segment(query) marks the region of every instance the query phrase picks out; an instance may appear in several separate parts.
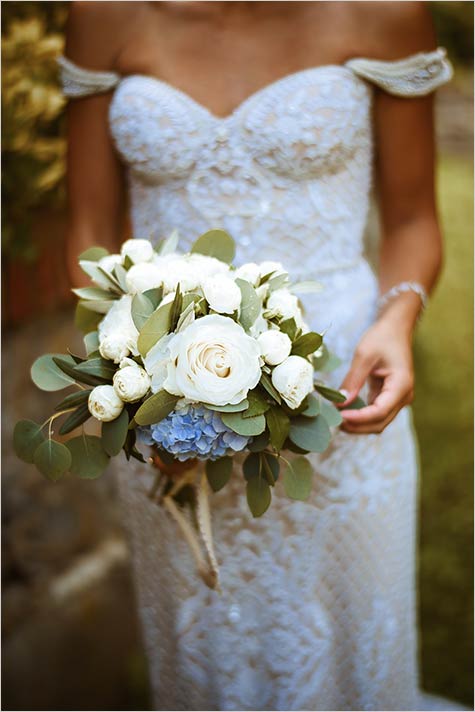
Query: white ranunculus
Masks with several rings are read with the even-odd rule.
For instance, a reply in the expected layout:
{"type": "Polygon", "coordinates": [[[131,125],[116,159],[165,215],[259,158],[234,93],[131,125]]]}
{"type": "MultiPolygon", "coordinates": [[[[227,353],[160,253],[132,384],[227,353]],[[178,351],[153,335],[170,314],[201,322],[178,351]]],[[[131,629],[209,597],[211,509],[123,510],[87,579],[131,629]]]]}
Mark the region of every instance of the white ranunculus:
{"type": "Polygon", "coordinates": [[[237,269],[234,273],[234,279],[242,279],[249,282],[256,287],[260,280],[261,274],[261,269],[259,265],[253,262],[244,264],[237,269]]]}
{"type": "Polygon", "coordinates": [[[88,407],[92,416],[101,421],[108,422],[116,419],[123,410],[124,404],[112,385],[101,385],[94,388],[91,392],[88,399],[88,407]]]}
{"type": "Polygon", "coordinates": [[[164,256],[157,255],[154,259],[154,263],[160,268],[163,280],[164,291],[167,292],[175,291],[179,283],[182,291],[193,291],[199,289],[203,281],[212,276],[219,274],[227,274],[230,269],[228,265],[212,257],[198,254],[178,255],[174,253],[164,256]]]}
{"type": "Polygon", "coordinates": [[[111,273],[114,268],[117,264],[122,264],[123,260],[122,256],[119,254],[111,254],[103,257],[96,263],[107,272],[111,273]]]}
{"type": "Polygon", "coordinates": [[[174,338],[174,334],[168,334],[164,336],[151,348],[143,359],[145,368],[151,379],[151,389],[152,393],[156,393],[162,389],[167,376],[167,369],[170,358],[170,354],[168,347],[170,341],[174,338]]]}
{"type": "Polygon", "coordinates": [[[266,363],[270,365],[275,365],[279,364],[289,356],[292,348],[292,343],[288,335],[276,329],[270,329],[259,336],[257,340],[260,346],[262,354],[266,363]]]}
{"type": "Polygon", "coordinates": [[[272,373],[272,382],[274,386],[289,407],[293,409],[298,408],[306,396],[314,390],[313,375],[313,368],[310,362],[301,356],[291,355],[286,358],[283,362],[275,367],[272,373]]]}
{"type": "Polygon", "coordinates": [[[267,301],[267,309],[279,312],[284,319],[294,318],[298,327],[303,324],[303,319],[302,312],[300,308],[297,296],[291,293],[288,289],[282,288],[271,293],[267,301]]]}
{"type": "Polygon", "coordinates": [[[168,346],[170,353],[170,360],[168,364],[167,378],[163,385],[164,389],[173,394],[185,397],[194,402],[202,402],[217,405],[236,404],[245,398],[249,390],[256,386],[261,376],[261,357],[259,345],[256,340],[246,334],[243,328],[231,319],[217,314],[203,317],[197,320],[183,331],[173,336],[168,346]]]}
{"type": "Polygon", "coordinates": [[[138,332],[132,320],[131,311],[132,295],[125,295],[115,302],[98,326],[99,350],[103,357],[112,360],[116,363],[120,363],[123,357],[131,353],[137,356],[138,352],[137,346],[138,332]]]}
{"type": "Polygon", "coordinates": [[[280,262],[272,261],[265,261],[259,264],[261,278],[272,273],[274,277],[281,274],[287,274],[287,272],[283,266],[280,262]]]}
{"type": "Polygon", "coordinates": [[[124,242],[121,247],[121,254],[122,258],[129,257],[134,264],[137,264],[151,261],[154,256],[155,252],[150,241],[145,239],[137,239],[133,238],[124,242]]]}
{"type": "Polygon", "coordinates": [[[162,286],[163,282],[163,272],[159,267],[152,263],[148,263],[133,264],[127,272],[126,277],[126,283],[129,292],[134,294],[138,292],[144,292],[150,289],[162,286]]]}
{"type": "Polygon", "coordinates": [[[133,361],[129,359],[124,359],[118,371],[114,374],[113,381],[113,386],[116,392],[121,399],[126,402],[135,402],[141,399],[147,392],[150,387],[151,381],[149,376],[146,371],[133,361]]]}
{"type": "Polygon", "coordinates": [[[241,291],[233,279],[225,275],[215,275],[204,280],[202,284],[203,293],[211,308],[218,313],[231,314],[240,307],[241,299],[241,291]]]}
{"type": "Polygon", "coordinates": [[[198,270],[201,280],[219,274],[227,274],[230,272],[230,268],[228,264],[210,256],[202,255],[198,253],[193,253],[185,256],[187,263],[194,269],[198,270]]]}

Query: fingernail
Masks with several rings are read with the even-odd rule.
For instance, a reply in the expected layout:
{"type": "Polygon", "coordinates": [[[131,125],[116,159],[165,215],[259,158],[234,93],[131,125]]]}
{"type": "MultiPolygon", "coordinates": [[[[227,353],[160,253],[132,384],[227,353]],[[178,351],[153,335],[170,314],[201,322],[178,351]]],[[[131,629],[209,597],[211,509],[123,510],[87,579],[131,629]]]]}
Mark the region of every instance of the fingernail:
{"type": "Polygon", "coordinates": [[[340,393],[346,397],[346,399],[348,399],[349,393],[346,389],[340,388],[340,393]]]}

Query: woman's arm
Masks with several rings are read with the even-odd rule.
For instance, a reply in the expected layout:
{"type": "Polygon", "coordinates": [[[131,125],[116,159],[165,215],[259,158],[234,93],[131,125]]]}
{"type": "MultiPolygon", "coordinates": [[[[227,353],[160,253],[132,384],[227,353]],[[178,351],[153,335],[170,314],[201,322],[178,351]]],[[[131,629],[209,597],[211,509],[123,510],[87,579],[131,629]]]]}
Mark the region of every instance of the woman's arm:
{"type": "MultiPolygon", "coordinates": [[[[124,225],[126,192],[123,168],[113,147],[108,124],[108,110],[112,92],[75,99],[70,99],[67,108],[67,170],[68,220],[66,236],[66,258],[68,272],[72,286],[81,286],[90,283],[77,264],[77,256],[91,245],[101,245],[114,252],[118,251],[124,225]]],[[[90,69],[113,70],[113,63],[122,31],[122,23],[116,8],[117,3],[87,2],[71,2],[66,30],[66,40],[65,55],[80,66],[90,69]]]]}
{"type": "MultiPolygon", "coordinates": [[[[436,213],[434,171],[433,95],[420,98],[398,98],[378,90],[375,100],[376,179],[380,201],[382,236],[379,271],[380,294],[402,281],[417,281],[430,293],[440,271],[442,259],[442,241],[436,213]]],[[[349,392],[348,401],[354,399],[364,383],[369,377],[370,389],[370,405],[360,410],[341,410],[344,419],[343,430],[354,433],[381,432],[403,406],[412,402],[414,381],[412,357],[412,336],[421,306],[420,297],[411,291],[392,299],[372,327],[366,332],[356,350],[350,370],[341,386],[349,392]]],[[[401,47],[396,56],[401,57],[419,51],[428,51],[436,47],[431,25],[425,12],[421,15],[418,10],[418,24],[409,36],[421,44],[401,47]]]]}

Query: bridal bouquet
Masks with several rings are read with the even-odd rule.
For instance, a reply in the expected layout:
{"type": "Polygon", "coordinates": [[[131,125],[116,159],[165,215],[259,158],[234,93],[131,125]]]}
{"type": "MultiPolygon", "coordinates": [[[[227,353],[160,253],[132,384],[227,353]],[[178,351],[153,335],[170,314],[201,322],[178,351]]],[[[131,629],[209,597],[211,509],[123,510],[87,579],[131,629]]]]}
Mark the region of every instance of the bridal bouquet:
{"type": "Polygon", "coordinates": [[[296,293],[318,289],[318,285],[308,282],[292,285],[283,265],[275,262],[249,263],[236,268],[231,265],[235,250],[233,239],[223,230],[211,230],[199,237],[188,254],[176,253],[178,237],[175,232],[155,250],[148,240],[132,239],[124,242],[120,254],[109,254],[103,248],[93,247],[81,255],[78,262],[95,286],[73,290],[79,299],[75,322],[84,335],[85,354],[46,354],[37,359],[30,370],[33,381],[40,389],[51,391],[71,389],[43,425],[24,419],[15,425],[14,444],[17,455],[54,481],[68,471],[81,478],[95,478],[103,472],[109,461],[123,450],[127,459],[145,460],[136,445],[137,440],[152,447],[150,462],[158,468],[156,482],[149,495],[165,505],[183,529],[207,584],[217,588],[217,567],[210,530],[207,487],[218,492],[231,478],[233,455],[246,451],[242,466],[248,504],[253,517],[261,516],[270,506],[272,489],[281,473],[286,495],[304,501],[311,491],[312,469],[304,454],[324,451],[330,443],[331,428],[342,421],[334,402],[344,402],[345,396],[316,379],[316,372],[329,370],[335,360],[326,349],[321,334],[308,328],[296,293]],[[64,418],[57,435],[66,436],[92,418],[100,422],[100,435],[82,433],[63,442],[52,438],[56,419],[64,418]],[[183,513],[184,504],[190,503],[208,555],[208,571],[190,523],[183,513]],[[283,454],[287,449],[299,454],[289,460],[283,454]],[[201,482],[193,487],[198,471],[201,482]]]}

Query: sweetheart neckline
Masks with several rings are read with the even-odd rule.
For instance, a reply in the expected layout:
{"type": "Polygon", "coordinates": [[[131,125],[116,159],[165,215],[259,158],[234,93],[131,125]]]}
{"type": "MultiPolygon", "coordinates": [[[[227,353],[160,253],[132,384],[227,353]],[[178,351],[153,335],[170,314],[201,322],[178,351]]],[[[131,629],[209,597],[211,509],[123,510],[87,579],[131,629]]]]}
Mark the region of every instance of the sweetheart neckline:
{"type": "Polygon", "coordinates": [[[183,90],[158,77],[150,74],[138,73],[134,73],[122,75],[116,87],[116,89],[125,81],[129,79],[140,78],[145,79],[162,86],[174,94],[180,97],[188,103],[198,109],[208,117],[217,123],[224,123],[230,121],[240,114],[249,103],[262,95],[288,81],[307,74],[320,72],[326,70],[342,70],[349,73],[354,79],[366,85],[366,82],[353,72],[346,64],[352,60],[348,60],[342,64],[324,64],[302,69],[282,76],[256,90],[246,97],[229,113],[223,116],[217,114],[183,90]]]}

